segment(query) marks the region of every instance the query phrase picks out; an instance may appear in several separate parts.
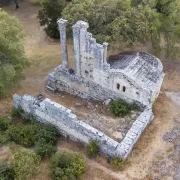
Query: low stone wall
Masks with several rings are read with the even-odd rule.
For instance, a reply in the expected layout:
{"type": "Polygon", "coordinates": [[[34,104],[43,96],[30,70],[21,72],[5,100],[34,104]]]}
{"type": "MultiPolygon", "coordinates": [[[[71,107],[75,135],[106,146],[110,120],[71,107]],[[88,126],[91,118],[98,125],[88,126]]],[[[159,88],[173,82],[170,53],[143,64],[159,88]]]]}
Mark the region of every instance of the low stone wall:
{"type": "Polygon", "coordinates": [[[110,138],[103,133],[83,122],[78,119],[75,114],[71,113],[71,110],[66,108],[58,103],[54,102],[49,99],[46,99],[42,101],[39,100],[35,97],[28,95],[20,96],[16,94],[13,97],[13,104],[15,108],[22,107],[25,113],[32,115],[39,121],[45,123],[50,123],[56,126],[59,131],[63,136],[67,136],[71,139],[75,141],[79,141],[86,145],[88,144],[89,140],[93,139],[99,141],[101,154],[102,153],[108,156],[120,156],[125,160],[131,151],[134,145],[148,124],[153,118],[152,107],[150,106],[146,108],[132,125],[131,129],[130,129],[121,143],[119,143],[110,138]]]}

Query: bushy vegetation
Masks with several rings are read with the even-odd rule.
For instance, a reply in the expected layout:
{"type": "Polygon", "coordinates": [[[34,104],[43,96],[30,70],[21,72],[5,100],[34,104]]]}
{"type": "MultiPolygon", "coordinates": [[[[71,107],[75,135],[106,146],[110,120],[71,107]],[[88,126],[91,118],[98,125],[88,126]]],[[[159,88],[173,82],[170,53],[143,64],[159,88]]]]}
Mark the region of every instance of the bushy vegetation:
{"type": "Polygon", "coordinates": [[[12,125],[12,121],[7,117],[0,117],[0,131],[5,131],[10,127],[8,126],[12,125]]]}
{"type": "Polygon", "coordinates": [[[133,104],[134,105],[130,105],[121,100],[116,100],[118,101],[113,101],[109,106],[111,112],[116,116],[120,117],[124,117],[125,115],[129,114],[131,110],[135,110],[139,109],[137,105],[133,104]]]}
{"type": "Polygon", "coordinates": [[[39,156],[33,151],[22,148],[23,149],[19,149],[14,153],[13,157],[13,161],[12,164],[15,174],[15,178],[19,180],[27,180],[31,178],[37,171],[37,165],[39,164],[40,160],[40,156],[39,156]]]}
{"type": "MultiPolygon", "coordinates": [[[[35,146],[36,151],[40,156],[45,157],[50,157],[56,150],[57,134],[58,136],[57,130],[53,125],[47,124],[41,124],[34,120],[32,116],[26,116],[25,121],[29,123],[27,125],[14,123],[9,119],[6,117],[1,117],[0,120],[0,144],[2,144],[8,141],[11,141],[23,146],[28,147],[35,146]]],[[[21,118],[22,112],[23,112],[21,108],[17,108],[19,109],[13,109],[12,113],[10,114],[14,117],[18,117],[21,118]]]]}
{"type": "Polygon", "coordinates": [[[10,125],[6,133],[9,139],[9,140],[21,145],[28,147],[32,146],[36,144],[36,147],[39,155],[46,156],[46,157],[51,155],[51,153],[55,151],[55,147],[57,139],[57,131],[55,127],[51,125],[47,125],[33,122],[33,123],[28,125],[16,124],[10,125]],[[47,148],[49,149],[44,149],[47,148]]]}
{"type": "Polygon", "coordinates": [[[57,138],[58,132],[57,134],[57,129],[55,128],[56,127],[50,124],[45,124],[35,123],[33,126],[33,127],[36,131],[35,137],[36,141],[36,142],[43,139],[45,143],[49,144],[56,145],[57,138]]]}
{"type": "Polygon", "coordinates": [[[96,140],[91,140],[86,148],[86,151],[89,157],[92,158],[96,157],[98,155],[99,151],[99,142],[96,140]]]}
{"type": "Polygon", "coordinates": [[[86,168],[86,163],[82,155],[76,153],[62,152],[57,152],[50,160],[50,164],[51,176],[53,180],[61,179],[64,180],[75,180],[80,179],[83,173],[85,172],[86,168]]]}
{"type": "Polygon", "coordinates": [[[110,160],[110,164],[116,168],[120,168],[121,169],[122,168],[124,164],[124,160],[122,158],[118,157],[112,157],[110,160]]]}
{"type": "Polygon", "coordinates": [[[66,4],[64,0],[59,0],[57,1],[52,2],[50,1],[46,1],[42,2],[42,8],[39,12],[38,15],[39,21],[41,26],[44,26],[44,31],[45,29],[46,34],[52,38],[56,38],[55,39],[60,37],[57,22],[58,18],[62,17],[61,16],[62,11],[66,4]]]}
{"type": "Polygon", "coordinates": [[[7,131],[7,136],[8,136],[10,141],[13,141],[18,144],[22,145],[26,147],[30,147],[30,146],[34,145],[35,139],[35,130],[33,126],[29,125],[23,125],[19,124],[21,125],[15,124],[17,125],[13,124],[15,125],[10,126],[8,130],[7,131]]]}
{"type": "Polygon", "coordinates": [[[7,136],[6,132],[1,132],[0,130],[0,146],[8,142],[9,140],[8,136],[7,136]]]}
{"type": "Polygon", "coordinates": [[[12,121],[7,117],[0,117],[0,145],[1,145],[9,141],[9,137],[8,137],[6,132],[8,128],[12,125],[12,121]]]}
{"type": "Polygon", "coordinates": [[[51,157],[57,150],[56,146],[49,143],[47,143],[45,139],[41,139],[35,143],[35,145],[36,153],[42,157],[51,157]]]}
{"type": "Polygon", "coordinates": [[[14,117],[20,117],[22,115],[23,111],[22,107],[20,105],[18,108],[14,108],[14,106],[11,111],[11,116],[14,117]]]}
{"type": "Polygon", "coordinates": [[[12,167],[10,166],[12,165],[10,165],[5,162],[0,162],[0,180],[14,180],[14,171],[12,167]]]}
{"type": "Polygon", "coordinates": [[[83,20],[88,22],[90,24],[89,31],[93,33],[98,42],[102,42],[104,41],[109,42],[111,46],[130,47],[128,46],[137,45],[143,47],[145,43],[147,45],[151,44],[151,45],[155,54],[160,56],[162,49],[166,56],[175,56],[179,52],[177,43],[180,38],[180,22],[179,18],[180,12],[180,0],[150,0],[146,1],[142,0],[90,0],[73,0],[72,3],[67,4],[63,11],[62,16],[65,19],[69,20],[68,33],[70,35],[72,24],[79,20],[83,20]]]}
{"type": "Polygon", "coordinates": [[[19,20],[15,17],[11,16],[1,9],[0,10],[0,20],[1,18],[0,25],[0,98],[1,98],[8,95],[11,89],[17,87],[20,80],[24,78],[23,73],[24,68],[28,65],[28,62],[25,56],[24,48],[23,43],[24,38],[23,27],[19,20]]]}

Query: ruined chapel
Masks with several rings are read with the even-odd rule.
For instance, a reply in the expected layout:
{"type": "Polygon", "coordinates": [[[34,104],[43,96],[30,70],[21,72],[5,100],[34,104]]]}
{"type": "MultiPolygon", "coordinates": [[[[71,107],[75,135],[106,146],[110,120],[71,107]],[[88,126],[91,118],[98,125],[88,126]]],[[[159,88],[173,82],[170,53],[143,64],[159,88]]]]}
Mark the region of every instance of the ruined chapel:
{"type": "Polygon", "coordinates": [[[161,86],[164,76],[162,63],[158,58],[150,54],[143,52],[124,52],[107,57],[107,49],[108,43],[99,44],[92,36],[92,34],[87,31],[88,23],[83,21],[79,21],[74,25],[72,27],[74,47],[74,69],[70,69],[68,65],[68,57],[66,39],[66,30],[67,20],[61,19],[58,22],[62,53],[62,64],[48,75],[48,83],[45,89],[52,91],[65,91],[72,94],[77,95],[83,98],[87,98],[100,100],[113,99],[122,99],[129,103],[136,102],[145,106],[154,102],[159,94],[161,86]]]}

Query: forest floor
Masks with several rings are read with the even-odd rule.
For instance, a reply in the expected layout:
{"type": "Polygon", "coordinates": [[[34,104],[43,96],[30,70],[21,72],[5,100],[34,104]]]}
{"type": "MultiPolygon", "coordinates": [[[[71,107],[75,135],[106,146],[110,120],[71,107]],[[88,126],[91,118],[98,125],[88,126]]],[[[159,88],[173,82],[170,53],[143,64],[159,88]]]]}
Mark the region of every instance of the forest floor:
{"type": "MultiPolygon", "coordinates": [[[[172,92],[180,92],[180,61],[161,60],[164,66],[164,70],[166,74],[161,91],[162,91],[155,104],[154,107],[155,118],[145,131],[136,145],[128,159],[128,162],[122,170],[116,170],[108,165],[104,157],[100,156],[95,160],[93,160],[86,158],[88,165],[88,169],[84,177],[85,180],[149,180],[153,179],[160,180],[180,180],[180,161],[180,108],[177,103],[174,103],[170,98],[166,96],[165,91],[172,92]]],[[[0,115],[8,114],[12,107],[12,95],[15,93],[22,95],[26,94],[35,95],[40,93],[53,100],[60,103],[69,108],[73,108],[77,101],[81,101],[80,98],[66,94],[59,94],[59,95],[46,92],[44,88],[45,87],[47,74],[53,70],[57,66],[61,63],[61,54],[59,41],[49,39],[45,34],[42,27],[40,27],[37,17],[38,7],[30,4],[29,0],[19,1],[20,9],[15,11],[15,5],[13,4],[3,8],[4,10],[20,19],[24,26],[25,32],[25,52],[31,64],[24,72],[26,79],[22,81],[19,89],[14,90],[8,98],[0,101],[0,115]]],[[[58,148],[63,150],[70,151],[81,152],[85,154],[84,148],[80,144],[63,140],[58,141],[58,148]]],[[[48,163],[44,161],[40,164],[39,173],[33,180],[49,180],[48,163]]],[[[11,152],[7,146],[0,147],[0,160],[9,160],[11,157],[11,152]]],[[[68,43],[68,49],[70,64],[73,68],[73,46],[71,40],[68,43]]],[[[91,112],[88,114],[95,113],[85,106],[79,106],[81,112],[91,112]]],[[[109,50],[109,54],[117,52],[119,50],[109,50]]],[[[98,108],[97,112],[101,113],[98,108]]],[[[100,109],[101,105],[98,106],[100,109]]]]}

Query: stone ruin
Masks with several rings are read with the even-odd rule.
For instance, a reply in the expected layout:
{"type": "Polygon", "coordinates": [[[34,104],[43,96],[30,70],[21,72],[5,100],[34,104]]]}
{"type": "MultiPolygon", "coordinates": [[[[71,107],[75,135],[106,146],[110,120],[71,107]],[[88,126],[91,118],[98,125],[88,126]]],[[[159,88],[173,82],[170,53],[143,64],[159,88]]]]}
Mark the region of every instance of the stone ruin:
{"type": "Polygon", "coordinates": [[[152,111],[152,106],[147,106],[144,110],[134,122],[124,138],[120,143],[114,140],[103,133],[77,118],[77,116],[71,112],[71,110],[66,108],[58,103],[54,102],[47,98],[45,100],[40,96],[35,96],[35,97],[28,95],[20,96],[16,94],[13,97],[13,105],[17,110],[20,106],[25,114],[25,115],[29,115],[34,117],[38,121],[44,123],[48,123],[52,124],[56,126],[60,134],[64,136],[69,138],[74,141],[78,141],[87,146],[89,140],[98,140],[100,147],[100,152],[105,155],[109,157],[116,156],[126,159],[132,150],[134,145],[137,141],[147,126],[151,121],[154,117],[152,111]]]}
{"type": "Polygon", "coordinates": [[[154,102],[159,94],[161,86],[164,76],[162,64],[159,59],[147,53],[141,52],[124,52],[114,55],[112,55],[107,58],[107,49],[108,43],[103,43],[102,45],[96,42],[91,33],[87,32],[88,25],[89,24],[83,21],[79,21],[74,25],[72,26],[74,47],[74,69],[70,69],[68,65],[68,58],[66,38],[66,28],[67,20],[61,19],[58,22],[60,33],[60,37],[62,53],[62,64],[48,75],[48,83],[46,89],[52,91],[65,91],[71,94],[77,95],[83,98],[99,100],[114,99],[122,99],[129,103],[135,102],[143,106],[146,106],[154,102]]]}
{"type": "Polygon", "coordinates": [[[39,121],[45,123],[50,123],[56,126],[59,131],[59,133],[75,141],[79,141],[86,145],[88,144],[89,140],[99,140],[100,152],[108,156],[118,156],[126,159],[132,150],[134,145],[137,141],[147,126],[154,117],[152,110],[152,105],[156,98],[158,97],[164,76],[162,64],[159,59],[147,53],[141,52],[124,52],[107,57],[107,49],[108,43],[98,44],[91,33],[87,32],[88,23],[81,21],[72,26],[73,31],[74,51],[74,69],[70,69],[68,65],[68,58],[66,38],[66,28],[67,20],[60,19],[58,22],[60,33],[60,37],[62,53],[62,64],[51,72],[48,76],[48,82],[46,89],[53,92],[58,91],[64,91],[74,95],[76,95],[86,99],[104,100],[111,99],[122,99],[128,103],[137,103],[144,109],[133,123],[123,139],[119,142],[112,139],[102,132],[98,130],[81,120],[68,109],[57,103],[47,99],[25,95],[21,97],[15,94],[13,97],[13,104],[15,108],[21,107],[26,115],[32,115],[39,121]]]}

